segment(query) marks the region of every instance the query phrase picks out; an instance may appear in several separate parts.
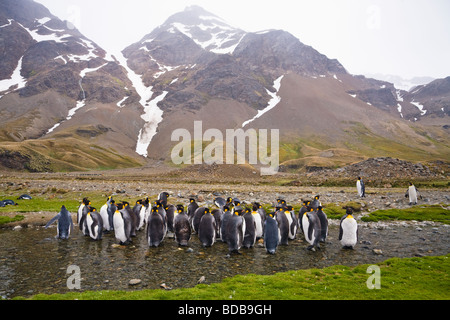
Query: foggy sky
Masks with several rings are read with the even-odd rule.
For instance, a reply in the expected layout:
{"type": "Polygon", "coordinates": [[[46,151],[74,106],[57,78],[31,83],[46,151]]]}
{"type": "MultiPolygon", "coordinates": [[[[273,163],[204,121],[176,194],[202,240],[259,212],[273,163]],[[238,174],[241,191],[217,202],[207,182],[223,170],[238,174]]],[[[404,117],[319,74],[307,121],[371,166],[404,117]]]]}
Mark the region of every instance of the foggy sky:
{"type": "Polygon", "coordinates": [[[283,29],[330,58],[339,60],[350,73],[355,74],[379,73],[397,75],[407,78],[418,76],[428,76],[439,78],[450,76],[450,1],[446,0],[274,0],[229,0],[225,1],[207,0],[170,0],[166,1],[138,0],[34,0],[44,5],[55,15],[61,19],[70,21],[86,36],[111,53],[123,50],[127,46],[138,41],[173,14],[183,10],[190,5],[198,5],[223,19],[233,26],[249,32],[254,32],[269,29],[283,29]]]}

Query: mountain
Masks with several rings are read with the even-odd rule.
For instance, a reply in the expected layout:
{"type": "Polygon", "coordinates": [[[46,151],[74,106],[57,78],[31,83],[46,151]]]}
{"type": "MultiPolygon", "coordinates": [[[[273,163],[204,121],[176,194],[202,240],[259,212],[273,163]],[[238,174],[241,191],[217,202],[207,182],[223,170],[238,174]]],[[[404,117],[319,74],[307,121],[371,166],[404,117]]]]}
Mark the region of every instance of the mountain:
{"type": "Polygon", "coordinates": [[[246,32],[229,24],[217,16],[194,5],[171,16],[160,26],[115,56],[109,55],[92,41],[54,16],[44,7],[30,0],[10,1],[0,0],[0,97],[0,157],[4,167],[27,158],[27,170],[73,170],[138,166],[144,164],[173,166],[170,153],[177,142],[170,140],[175,129],[187,129],[193,137],[194,121],[202,121],[202,130],[217,129],[225,135],[227,129],[280,129],[280,159],[284,168],[295,170],[311,167],[333,167],[349,164],[367,157],[393,156],[414,161],[449,158],[448,111],[448,86],[445,78],[407,92],[397,89],[392,83],[350,74],[338,61],[327,57],[284,30],[267,30],[259,32],[246,32]]]}
{"type": "Polygon", "coordinates": [[[0,141],[5,141],[0,146],[0,154],[5,158],[23,158],[30,162],[37,157],[46,163],[46,170],[65,168],[71,170],[107,167],[136,165],[140,162],[113,149],[123,149],[125,144],[132,144],[138,131],[140,110],[132,105],[139,98],[127,76],[125,69],[107,55],[105,51],[70,25],[51,14],[47,8],[30,0],[0,0],[0,141]],[[62,149],[74,144],[70,139],[75,140],[85,150],[50,150],[49,144],[62,149]],[[124,118],[137,125],[123,125],[124,118]]]}
{"type": "MultiPolygon", "coordinates": [[[[330,59],[283,30],[269,30],[253,33],[244,32],[228,25],[222,20],[198,7],[188,7],[185,11],[172,16],[140,41],[127,47],[123,52],[129,67],[141,76],[146,86],[151,87],[154,92],[153,98],[159,97],[156,106],[163,115],[149,142],[148,157],[167,161],[174,143],[170,141],[171,133],[178,128],[188,129],[193,134],[193,121],[203,121],[203,130],[214,128],[221,130],[241,128],[270,129],[280,129],[281,139],[281,158],[293,167],[306,165],[333,166],[361,159],[368,156],[396,155],[403,158],[416,160],[429,157],[445,158],[448,154],[448,137],[443,126],[418,124],[433,115],[420,110],[417,103],[424,103],[427,109],[429,102],[418,98],[414,99],[409,92],[397,89],[392,83],[349,74],[337,60],[330,59]],[[223,39],[231,39],[226,45],[216,39],[219,32],[223,39]],[[269,108],[273,98],[277,106],[269,108]]],[[[445,122],[449,119],[443,114],[433,114],[445,122]]]]}

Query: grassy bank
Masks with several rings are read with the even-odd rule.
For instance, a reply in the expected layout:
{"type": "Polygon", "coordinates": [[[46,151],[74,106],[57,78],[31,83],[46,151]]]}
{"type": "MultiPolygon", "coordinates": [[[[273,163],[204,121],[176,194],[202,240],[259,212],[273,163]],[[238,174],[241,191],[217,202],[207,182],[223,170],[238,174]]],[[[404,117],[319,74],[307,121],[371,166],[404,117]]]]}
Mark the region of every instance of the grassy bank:
{"type": "Polygon", "coordinates": [[[421,205],[403,209],[396,209],[378,210],[373,212],[368,215],[361,218],[361,220],[366,222],[389,221],[394,221],[398,220],[409,221],[413,220],[418,221],[433,221],[442,223],[446,224],[450,224],[450,210],[448,210],[448,205],[421,205]]]}
{"type": "Polygon", "coordinates": [[[121,291],[75,292],[65,294],[45,295],[40,294],[30,298],[34,300],[71,300],[75,299],[84,300],[342,300],[409,300],[413,299],[424,300],[450,299],[450,281],[449,277],[450,263],[449,255],[435,257],[393,258],[379,264],[381,289],[368,289],[367,282],[371,274],[367,273],[368,265],[363,265],[351,267],[337,265],[323,269],[314,269],[291,271],[268,276],[248,275],[241,275],[226,279],[220,283],[205,285],[198,285],[193,288],[180,289],[168,291],[164,290],[121,291]]]}

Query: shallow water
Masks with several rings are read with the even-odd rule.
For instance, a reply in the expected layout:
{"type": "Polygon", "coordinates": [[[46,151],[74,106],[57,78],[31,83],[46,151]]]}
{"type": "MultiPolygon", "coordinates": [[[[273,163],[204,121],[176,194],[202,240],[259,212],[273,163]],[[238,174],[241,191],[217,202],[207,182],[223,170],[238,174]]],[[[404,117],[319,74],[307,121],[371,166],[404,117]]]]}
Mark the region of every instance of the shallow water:
{"type": "Polygon", "coordinates": [[[227,245],[219,241],[210,248],[202,248],[197,236],[193,234],[188,248],[179,248],[174,239],[166,238],[160,248],[149,248],[145,238],[145,231],[140,231],[130,246],[117,246],[113,233],[104,234],[102,241],[95,241],[82,235],[76,227],[70,240],[55,240],[56,228],[27,228],[15,231],[9,230],[0,230],[0,296],[7,299],[17,296],[29,296],[39,293],[65,293],[70,291],[67,287],[67,280],[71,274],[67,274],[67,268],[71,265],[79,266],[81,273],[81,290],[124,290],[155,289],[164,284],[169,288],[194,287],[201,277],[205,276],[205,283],[219,282],[225,278],[240,274],[269,274],[291,270],[314,268],[321,268],[337,264],[351,266],[362,264],[381,262],[392,257],[409,257],[425,255],[441,255],[449,253],[450,241],[448,226],[437,224],[425,224],[419,226],[413,225],[386,224],[377,227],[366,225],[360,227],[360,242],[354,250],[343,250],[338,241],[338,226],[331,225],[327,242],[321,245],[321,250],[314,252],[306,250],[307,245],[301,234],[287,246],[281,246],[275,255],[268,255],[262,245],[257,245],[251,249],[241,249],[241,254],[228,255],[227,245]],[[141,285],[133,286],[129,285],[130,279],[142,279],[141,285]],[[373,253],[373,249],[382,249],[382,255],[373,253]]]}

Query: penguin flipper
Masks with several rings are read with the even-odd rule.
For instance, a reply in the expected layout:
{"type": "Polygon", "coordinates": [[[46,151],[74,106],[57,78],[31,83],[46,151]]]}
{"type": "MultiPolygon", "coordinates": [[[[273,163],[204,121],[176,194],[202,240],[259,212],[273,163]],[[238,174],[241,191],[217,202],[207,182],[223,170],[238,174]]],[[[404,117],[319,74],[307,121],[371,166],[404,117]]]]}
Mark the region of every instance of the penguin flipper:
{"type": "Polygon", "coordinates": [[[54,217],[46,224],[45,228],[46,230],[49,226],[60,218],[61,214],[60,213],[54,217]]]}

